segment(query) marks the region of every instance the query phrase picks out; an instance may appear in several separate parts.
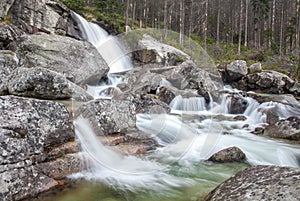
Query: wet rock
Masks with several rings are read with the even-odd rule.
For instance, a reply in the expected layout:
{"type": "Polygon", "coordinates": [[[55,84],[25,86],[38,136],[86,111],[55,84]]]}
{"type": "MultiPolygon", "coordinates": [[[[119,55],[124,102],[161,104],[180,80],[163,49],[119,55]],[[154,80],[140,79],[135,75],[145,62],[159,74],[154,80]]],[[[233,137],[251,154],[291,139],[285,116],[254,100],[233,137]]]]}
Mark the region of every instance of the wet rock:
{"type": "Polygon", "coordinates": [[[91,80],[94,80],[95,77],[99,78],[107,74],[109,68],[104,60],[95,48],[90,43],[76,40],[71,38],[56,35],[38,34],[32,35],[24,35],[17,40],[12,47],[16,52],[20,60],[20,65],[27,68],[42,67],[59,73],[63,75],[68,79],[76,84],[83,86],[91,80]]]}
{"type": "Polygon", "coordinates": [[[41,172],[50,178],[57,180],[63,179],[67,176],[65,175],[70,175],[74,173],[80,172],[82,169],[82,164],[80,156],[79,156],[77,152],[76,154],[67,154],[63,156],[61,157],[63,158],[58,158],[55,160],[44,163],[41,163],[35,166],[41,172]]]}
{"type": "Polygon", "coordinates": [[[3,19],[4,16],[6,16],[11,7],[14,2],[14,0],[3,0],[1,1],[0,14],[0,19],[3,19]]]}
{"type": "Polygon", "coordinates": [[[248,72],[249,74],[258,73],[262,71],[262,68],[261,63],[255,63],[251,65],[250,65],[248,69],[248,72]]]}
{"type": "Polygon", "coordinates": [[[135,105],[131,101],[125,100],[117,100],[101,99],[91,101],[81,106],[75,113],[76,116],[81,116],[89,120],[94,130],[97,135],[109,135],[109,134],[129,132],[130,131],[135,130],[136,110],[135,105]]]}
{"type": "Polygon", "coordinates": [[[235,147],[231,147],[224,149],[218,152],[211,156],[208,160],[210,161],[222,163],[227,162],[241,162],[245,160],[246,158],[246,156],[239,148],[235,147]]]}
{"type": "Polygon", "coordinates": [[[271,200],[269,201],[282,200],[297,201],[300,196],[299,186],[300,174],[300,169],[298,168],[285,167],[267,166],[254,166],[247,169],[238,173],[227,180],[221,184],[212,191],[205,197],[204,201],[216,201],[231,200],[242,201],[265,200],[271,200]]]}
{"type": "Polygon", "coordinates": [[[300,119],[297,115],[297,117],[290,117],[286,119],[282,120],[279,121],[274,124],[269,125],[265,128],[264,133],[265,135],[277,138],[293,140],[300,140],[300,119]]]}
{"type": "Polygon", "coordinates": [[[35,67],[37,68],[19,68],[12,72],[8,78],[7,89],[8,87],[9,94],[14,95],[20,96],[37,98],[44,99],[66,99],[73,98],[78,101],[86,101],[94,99],[83,89],[68,80],[60,74],[50,70],[43,68],[35,67]]]}
{"type": "Polygon", "coordinates": [[[18,58],[17,58],[15,53],[8,50],[1,50],[0,53],[0,95],[7,95],[8,93],[8,91],[7,84],[9,80],[8,78],[11,73],[18,67],[18,58]]]}
{"type": "Polygon", "coordinates": [[[243,121],[247,120],[247,117],[243,115],[238,115],[233,118],[233,119],[237,121],[243,121]]]}
{"type": "Polygon", "coordinates": [[[160,87],[158,91],[158,94],[157,95],[159,100],[168,104],[169,105],[173,99],[174,99],[176,95],[175,95],[174,91],[173,91],[168,87],[160,87]]]}
{"type": "Polygon", "coordinates": [[[285,75],[275,71],[269,70],[267,71],[263,71],[259,73],[250,74],[246,76],[247,83],[248,89],[253,90],[258,90],[262,92],[270,93],[275,94],[283,94],[289,91],[293,86],[295,82],[292,79],[285,75]]]}
{"type": "Polygon", "coordinates": [[[55,33],[61,35],[65,35],[73,37],[78,39],[82,39],[83,34],[78,27],[78,24],[72,14],[72,11],[68,9],[65,5],[58,1],[42,0],[33,1],[29,0],[16,0],[12,8],[12,23],[27,33],[35,33],[39,31],[47,33],[55,33]]]}
{"type": "Polygon", "coordinates": [[[264,133],[264,128],[260,127],[258,127],[253,130],[255,131],[251,131],[251,133],[256,135],[260,135],[264,133]]]}
{"type": "Polygon", "coordinates": [[[247,65],[246,61],[240,60],[236,60],[226,66],[225,71],[225,73],[223,77],[224,81],[229,82],[235,81],[240,79],[248,73],[247,65]]]}
{"type": "Polygon", "coordinates": [[[243,114],[245,111],[248,105],[248,104],[247,100],[240,94],[234,93],[232,94],[229,95],[229,96],[231,99],[229,107],[229,113],[232,114],[243,114]]]}
{"type": "Polygon", "coordinates": [[[150,95],[147,95],[139,97],[135,96],[132,100],[133,105],[134,104],[136,109],[136,113],[140,113],[155,114],[163,114],[168,113],[170,112],[170,108],[169,105],[164,102],[161,101],[150,95]]]}
{"type": "Polygon", "coordinates": [[[258,102],[260,103],[269,102],[275,102],[279,103],[293,107],[297,110],[300,110],[300,105],[299,101],[297,101],[293,95],[289,94],[267,94],[251,93],[247,93],[247,97],[248,96],[254,99],[258,102]]]}

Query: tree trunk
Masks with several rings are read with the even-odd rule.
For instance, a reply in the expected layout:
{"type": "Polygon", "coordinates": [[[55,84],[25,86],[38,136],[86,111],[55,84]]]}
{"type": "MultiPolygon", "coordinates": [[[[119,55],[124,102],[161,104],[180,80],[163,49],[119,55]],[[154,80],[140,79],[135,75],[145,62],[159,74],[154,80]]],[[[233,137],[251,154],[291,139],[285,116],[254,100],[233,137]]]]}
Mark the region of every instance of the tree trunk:
{"type": "Polygon", "coordinates": [[[245,29],[244,42],[244,46],[247,47],[248,45],[248,14],[249,0],[246,0],[245,7],[245,29]]]}
{"type": "Polygon", "coordinates": [[[239,27],[239,31],[238,46],[238,54],[239,56],[241,52],[242,32],[242,26],[243,22],[242,24],[243,14],[243,0],[241,0],[240,3],[240,18],[239,27]]]}
{"type": "Polygon", "coordinates": [[[216,36],[217,34],[216,42],[217,46],[219,46],[220,38],[220,18],[221,4],[221,0],[218,0],[218,5],[217,20],[217,31],[216,36]]]}
{"type": "Polygon", "coordinates": [[[168,7],[167,9],[168,4],[168,0],[165,0],[164,5],[164,14],[163,27],[164,25],[163,39],[166,39],[167,35],[168,27],[168,18],[167,20],[168,16],[168,7]]]}
{"type": "Polygon", "coordinates": [[[206,52],[207,46],[207,32],[208,16],[208,0],[205,0],[205,14],[203,26],[203,35],[204,49],[206,52]]]}
{"type": "Polygon", "coordinates": [[[180,32],[179,36],[180,40],[179,39],[180,45],[182,48],[184,45],[184,27],[185,15],[184,8],[185,10],[184,0],[180,0],[180,15],[179,20],[180,32]]]}
{"type": "Polygon", "coordinates": [[[129,14],[130,0],[127,0],[126,3],[126,14],[125,29],[126,34],[128,32],[128,28],[129,24],[128,26],[129,22],[129,14]]]}
{"type": "Polygon", "coordinates": [[[281,8],[281,14],[280,29],[280,37],[279,46],[279,50],[280,56],[282,56],[283,50],[283,25],[284,21],[283,23],[284,17],[284,3],[282,3],[281,8]]]}

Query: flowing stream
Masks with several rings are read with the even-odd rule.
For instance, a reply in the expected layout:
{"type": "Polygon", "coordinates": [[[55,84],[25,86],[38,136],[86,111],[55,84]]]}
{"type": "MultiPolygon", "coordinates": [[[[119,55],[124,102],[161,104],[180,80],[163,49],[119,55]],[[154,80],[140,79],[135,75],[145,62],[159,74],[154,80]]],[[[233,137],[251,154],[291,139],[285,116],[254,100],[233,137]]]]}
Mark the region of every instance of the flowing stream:
{"type": "MultiPolygon", "coordinates": [[[[198,97],[184,98],[180,96],[175,97],[170,105],[172,109],[170,114],[138,114],[136,125],[138,129],[158,142],[161,146],[149,154],[141,156],[124,156],[103,145],[94,132],[87,119],[79,117],[75,120],[76,135],[82,146],[82,152],[88,163],[88,170],[72,175],[71,178],[79,181],[75,186],[45,200],[68,201],[68,200],[77,201],[83,200],[88,201],[104,200],[108,201],[119,200],[137,200],[141,201],[160,200],[197,200],[201,198],[220,183],[234,174],[250,165],[269,164],[283,166],[300,167],[300,144],[290,144],[280,140],[275,140],[251,134],[254,128],[265,124],[266,116],[260,111],[270,107],[278,107],[281,119],[293,115],[299,115],[299,112],[289,106],[271,102],[260,104],[251,98],[247,98],[247,107],[243,115],[247,118],[245,121],[233,120],[234,115],[229,114],[230,100],[225,93],[219,101],[206,104],[204,98],[198,97]],[[246,163],[230,163],[218,164],[206,161],[210,156],[218,151],[231,146],[237,146],[247,155],[246,163]]],[[[125,71],[133,68],[128,57],[124,57],[120,43],[114,40],[98,26],[87,22],[78,15],[85,29],[88,41],[95,45],[110,66],[110,74],[125,71]]],[[[97,98],[102,97],[98,94],[102,91],[97,86],[93,95],[97,98]]],[[[113,84],[119,83],[118,79],[113,84]]]]}

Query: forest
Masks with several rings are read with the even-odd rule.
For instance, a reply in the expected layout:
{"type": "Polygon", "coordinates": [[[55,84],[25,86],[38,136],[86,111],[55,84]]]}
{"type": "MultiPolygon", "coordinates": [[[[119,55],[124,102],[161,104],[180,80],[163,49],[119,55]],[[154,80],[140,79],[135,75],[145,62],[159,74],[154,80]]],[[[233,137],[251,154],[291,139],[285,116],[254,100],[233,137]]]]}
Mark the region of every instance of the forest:
{"type": "MultiPolygon", "coordinates": [[[[205,49],[210,44],[214,44],[218,45],[222,43],[232,44],[237,46],[236,53],[239,55],[244,48],[253,48],[264,52],[268,51],[272,54],[281,55],[289,55],[292,60],[296,60],[300,55],[299,46],[300,42],[300,0],[177,0],[179,1],[171,0],[78,0],[74,1],[66,0],[61,0],[77,12],[85,13],[89,12],[95,14],[101,19],[107,19],[108,23],[110,22],[120,27],[119,31],[125,31],[124,27],[130,27],[131,29],[148,27],[162,29],[166,35],[168,30],[176,31],[182,35],[199,40],[205,49]]],[[[184,36],[179,43],[183,44],[184,36]]]]}

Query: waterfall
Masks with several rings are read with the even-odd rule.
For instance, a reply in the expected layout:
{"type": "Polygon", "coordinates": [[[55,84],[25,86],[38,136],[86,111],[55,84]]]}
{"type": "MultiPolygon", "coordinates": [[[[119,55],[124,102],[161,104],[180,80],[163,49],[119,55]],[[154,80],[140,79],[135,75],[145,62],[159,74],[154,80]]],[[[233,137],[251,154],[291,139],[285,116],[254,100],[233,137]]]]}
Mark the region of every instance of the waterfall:
{"type": "Polygon", "coordinates": [[[82,178],[101,181],[116,188],[116,187],[134,192],[138,189],[153,190],[159,191],[160,190],[169,190],[170,187],[176,187],[186,185],[190,185],[194,182],[190,179],[180,178],[167,174],[168,167],[167,165],[150,160],[146,160],[133,156],[123,156],[103,145],[92,129],[90,125],[89,121],[80,116],[75,121],[76,134],[81,144],[82,150],[89,165],[88,171],[72,175],[72,178],[82,178]]]}
{"type": "Polygon", "coordinates": [[[196,97],[184,98],[180,95],[178,96],[177,96],[171,101],[170,105],[171,109],[175,110],[188,111],[201,111],[206,110],[206,106],[205,99],[202,97],[196,97]]]}
{"type": "Polygon", "coordinates": [[[79,21],[82,26],[81,27],[85,40],[89,42],[96,47],[97,50],[101,55],[108,65],[110,69],[108,75],[109,83],[105,83],[98,86],[87,86],[87,92],[91,95],[96,99],[101,98],[111,98],[114,91],[118,90],[117,85],[118,84],[124,81],[116,74],[123,72],[131,70],[133,67],[131,61],[129,57],[126,53],[125,49],[120,41],[118,41],[116,37],[109,35],[106,31],[96,24],[89,22],[79,15],[74,13],[76,17],[79,21]]]}
{"type": "Polygon", "coordinates": [[[122,44],[116,38],[109,35],[106,31],[96,24],[89,22],[79,15],[75,13],[75,15],[82,25],[83,27],[83,31],[85,35],[85,39],[96,47],[98,51],[104,59],[110,68],[109,74],[110,73],[117,73],[127,71],[133,68],[132,67],[132,66],[130,58],[126,55],[125,50],[122,44]]]}

